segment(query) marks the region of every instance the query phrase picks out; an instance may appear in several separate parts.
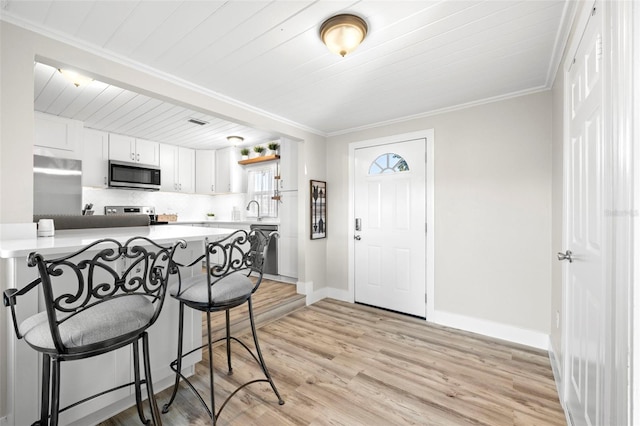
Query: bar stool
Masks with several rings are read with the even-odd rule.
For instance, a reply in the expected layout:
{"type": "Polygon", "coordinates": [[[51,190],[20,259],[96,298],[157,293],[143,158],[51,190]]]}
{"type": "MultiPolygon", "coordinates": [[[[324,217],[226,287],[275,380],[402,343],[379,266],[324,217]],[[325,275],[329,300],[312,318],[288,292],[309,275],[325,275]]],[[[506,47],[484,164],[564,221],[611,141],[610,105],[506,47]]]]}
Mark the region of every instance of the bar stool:
{"type": "Polygon", "coordinates": [[[201,263],[204,258],[207,273],[183,280],[180,278],[169,287],[169,294],[180,302],[178,332],[178,356],[169,366],[176,374],[173,392],[168,403],[163,406],[163,413],[167,413],[177,394],[179,382],[181,378],[195,394],[215,425],[222,411],[232,397],[243,388],[253,383],[264,382],[269,383],[280,405],[284,404],[268,370],[260,348],[253,313],[252,296],[258,289],[263,277],[263,269],[267,248],[271,238],[278,236],[275,231],[267,235],[259,230],[246,231],[240,230],[219,241],[211,242],[205,241],[205,253],[189,264],[178,266],[190,267],[201,263]],[[231,358],[231,341],[237,342],[248,351],[261,368],[264,378],[252,380],[241,385],[228,396],[216,413],[214,391],[213,344],[226,340],[227,367],[229,376],[233,373],[231,358]],[[210,406],[208,406],[203,397],[183,374],[181,370],[183,358],[206,347],[209,351],[210,406]],[[207,343],[183,354],[184,310],[185,306],[207,313],[207,343]],[[230,309],[240,306],[248,303],[248,312],[256,354],[243,342],[230,334],[230,309]],[[226,329],[225,337],[212,341],[211,313],[225,311],[226,329]]]}
{"type": "Polygon", "coordinates": [[[42,355],[42,382],[40,420],[33,423],[40,426],[58,424],[59,413],[112,391],[134,385],[138,414],[143,424],[150,424],[143,411],[141,385],[146,385],[152,420],[155,425],[162,425],[153,390],[149,357],[148,335],[146,331],[157,319],[163,306],[170,270],[174,268],[173,257],[178,247],[185,248],[187,243],[179,241],[170,246],[162,246],[145,237],[133,237],[123,244],[113,239],[103,239],[92,243],[69,255],[48,259],[38,253],[30,253],[27,266],[38,268],[39,277],[23,288],[4,290],[4,305],[10,307],[16,336],[42,355]],[[60,409],[60,374],[62,362],[90,358],[131,344],[133,353],[134,381],[109,389],[60,409]],[[18,323],[16,311],[17,298],[37,288],[41,289],[46,309],[18,323]],[[144,379],[140,377],[139,358],[139,341],[143,347],[144,379]]]}

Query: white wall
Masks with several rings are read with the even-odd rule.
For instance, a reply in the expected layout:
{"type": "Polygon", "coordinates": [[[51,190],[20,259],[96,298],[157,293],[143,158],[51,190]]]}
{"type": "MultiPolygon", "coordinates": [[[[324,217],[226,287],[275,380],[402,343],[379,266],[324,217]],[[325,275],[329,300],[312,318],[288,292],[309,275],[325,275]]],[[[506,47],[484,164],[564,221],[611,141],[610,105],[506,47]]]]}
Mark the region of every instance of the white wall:
{"type": "Polygon", "coordinates": [[[351,219],[347,217],[348,195],[347,181],[348,143],[433,128],[435,134],[435,311],[531,331],[543,336],[550,332],[551,262],[551,92],[545,91],[350,134],[330,137],[327,148],[331,171],[328,175],[328,205],[331,239],[327,247],[327,284],[343,291],[347,289],[347,225],[351,219]]]}

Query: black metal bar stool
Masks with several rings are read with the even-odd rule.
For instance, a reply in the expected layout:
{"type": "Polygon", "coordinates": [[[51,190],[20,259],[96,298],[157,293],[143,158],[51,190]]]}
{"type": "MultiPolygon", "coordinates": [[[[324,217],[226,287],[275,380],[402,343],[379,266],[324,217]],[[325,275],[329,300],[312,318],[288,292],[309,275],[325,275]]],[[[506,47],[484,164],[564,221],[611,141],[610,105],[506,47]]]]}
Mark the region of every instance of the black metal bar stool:
{"type": "Polygon", "coordinates": [[[9,289],[4,292],[4,305],[10,307],[16,335],[43,356],[40,420],[33,425],[57,425],[59,413],[112,391],[134,385],[138,414],[143,424],[150,424],[143,411],[141,385],[146,385],[152,420],[155,425],[162,425],[152,385],[147,329],[157,320],[163,305],[170,271],[173,267],[173,257],[178,247],[186,248],[186,243],[180,241],[170,246],[162,246],[145,237],[134,237],[123,243],[108,238],[96,241],[71,254],[49,260],[35,252],[29,255],[28,266],[38,268],[39,277],[21,289],[9,289]],[[130,344],[133,352],[134,381],[109,389],[60,409],[60,371],[62,362],[84,359],[115,350],[130,344]],[[18,324],[16,306],[18,298],[36,288],[41,288],[46,310],[32,316],[18,324]],[[139,341],[143,347],[144,379],[141,379],[139,364],[139,341]]]}
{"type": "Polygon", "coordinates": [[[163,408],[163,414],[168,411],[176,396],[180,380],[184,380],[202,404],[215,425],[220,414],[231,398],[243,388],[253,383],[264,382],[269,383],[277,398],[280,405],[284,404],[267,368],[260,348],[253,314],[252,297],[259,287],[263,276],[263,266],[270,239],[278,234],[274,232],[268,235],[259,230],[246,231],[240,230],[220,241],[212,242],[205,241],[205,253],[190,264],[181,266],[190,267],[205,261],[207,273],[183,280],[179,279],[169,287],[169,294],[180,302],[178,336],[178,357],[169,365],[176,374],[173,392],[169,401],[163,408]],[[264,379],[255,379],[241,385],[228,396],[217,411],[215,407],[213,357],[213,343],[226,340],[226,347],[228,374],[232,374],[231,349],[231,341],[237,342],[249,352],[260,367],[264,375],[264,379]],[[209,405],[181,371],[183,358],[206,347],[209,351],[209,366],[210,398],[209,405]],[[207,343],[183,354],[184,310],[185,305],[199,311],[206,312],[207,322],[207,343]],[[255,349],[255,353],[243,342],[230,334],[229,310],[248,303],[248,312],[255,349]],[[226,327],[226,336],[213,341],[211,327],[211,313],[225,311],[226,327]]]}

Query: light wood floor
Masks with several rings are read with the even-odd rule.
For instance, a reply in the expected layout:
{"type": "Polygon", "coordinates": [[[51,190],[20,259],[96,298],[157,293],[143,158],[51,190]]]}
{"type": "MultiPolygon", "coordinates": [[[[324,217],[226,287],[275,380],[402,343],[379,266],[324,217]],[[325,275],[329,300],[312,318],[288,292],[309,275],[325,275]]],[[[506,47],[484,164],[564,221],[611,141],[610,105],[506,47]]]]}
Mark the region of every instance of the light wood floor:
{"type": "MultiPolygon", "coordinates": [[[[221,414],[219,425],[468,425],[566,425],[565,417],[560,405],[546,352],[425,323],[420,320],[363,306],[326,299],[267,323],[260,328],[259,337],[264,356],[278,388],[286,403],[281,407],[267,383],[250,385],[235,396],[221,414]]],[[[218,406],[238,384],[259,375],[258,366],[236,343],[234,347],[234,376],[225,375],[225,348],[223,344],[214,349],[214,364],[220,367],[215,376],[218,406]]],[[[169,413],[162,416],[164,425],[205,425],[211,422],[189,390],[182,387],[169,413]]],[[[104,426],[139,424],[134,407],[105,422],[104,426]]],[[[208,389],[207,369],[202,363],[197,366],[196,388],[208,389]]],[[[157,396],[160,407],[169,399],[168,389],[157,396]]],[[[244,333],[242,340],[249,344],[251,333],[244,333]]]]}

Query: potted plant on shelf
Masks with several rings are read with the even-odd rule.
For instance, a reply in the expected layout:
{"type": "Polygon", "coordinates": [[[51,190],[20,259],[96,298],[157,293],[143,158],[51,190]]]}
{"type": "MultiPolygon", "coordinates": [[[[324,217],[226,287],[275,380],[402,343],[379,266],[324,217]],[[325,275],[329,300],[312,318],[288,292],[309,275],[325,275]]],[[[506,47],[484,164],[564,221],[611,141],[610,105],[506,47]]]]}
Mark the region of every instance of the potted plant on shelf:
{"type": "Polygon", "coordinates": [[[257,145],[253,147],[254,152],[256,152],[257,156],[263,156],[265,153],[265,149],[263,146],[257,145]]]}
{"type": "Polygon", "coordinates": [[[215,213],[206,213],[207,219],[208,220],[213,221],[211,220],[215,220],[215,213]]]}
{"type": "Polygon", "coordinates": [[[269,154],[272,155],[277,155],[280,146],[279,143],[275,142],[272,142],[268,143],[269,154]]]}
{"type": "Polygon", "coordinates": [[[240,151],[242,159],[243,160],[245,160],[249,158],[249,154],[250,152],[248,148],[242,148],[240,151]]]}

